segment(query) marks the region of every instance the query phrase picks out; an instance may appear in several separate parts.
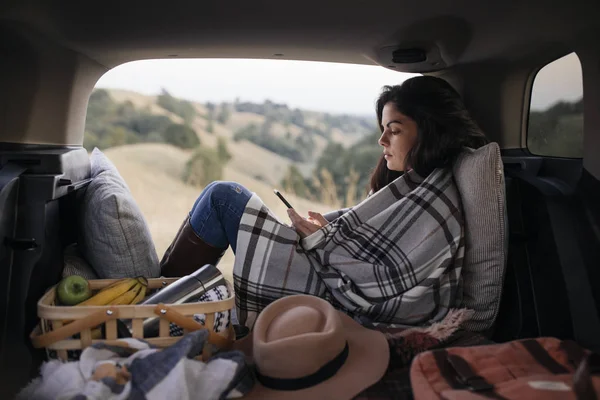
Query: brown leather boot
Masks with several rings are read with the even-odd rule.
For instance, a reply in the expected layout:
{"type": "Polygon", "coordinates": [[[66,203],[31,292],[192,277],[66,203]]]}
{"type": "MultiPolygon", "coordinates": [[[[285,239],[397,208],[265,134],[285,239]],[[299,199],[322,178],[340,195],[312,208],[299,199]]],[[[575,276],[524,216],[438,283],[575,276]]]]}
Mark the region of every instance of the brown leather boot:
{"type": "Polygon", "coordinates": [[[206,264],[217,265],[226,250],[221,248],[214,247],[204,242],[194,231],[187,216],[173,241],[165,253],[160,263],[162,276],[169,277],[181,277],[189,274],[206,264]]]}

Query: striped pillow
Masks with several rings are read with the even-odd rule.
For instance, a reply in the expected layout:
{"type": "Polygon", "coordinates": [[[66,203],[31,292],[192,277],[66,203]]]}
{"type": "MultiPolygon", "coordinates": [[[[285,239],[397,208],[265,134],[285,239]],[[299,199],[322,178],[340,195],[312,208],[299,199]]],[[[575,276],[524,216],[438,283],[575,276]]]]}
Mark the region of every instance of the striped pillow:
{"type": "Polygon", "coordinates": [[[456,183],[461,197],[465,221],[465,256],[462,273],[463,279],[463,306],[475,311],[474,316],[462,326],[473,331],[484,331],[492,327],[498,313],[506,265],[508,244],[507,237],[507,220],[503,165],[498,143],[491,143],[476,150],[468,149],[460,156],[453,168],[456,183]]]}

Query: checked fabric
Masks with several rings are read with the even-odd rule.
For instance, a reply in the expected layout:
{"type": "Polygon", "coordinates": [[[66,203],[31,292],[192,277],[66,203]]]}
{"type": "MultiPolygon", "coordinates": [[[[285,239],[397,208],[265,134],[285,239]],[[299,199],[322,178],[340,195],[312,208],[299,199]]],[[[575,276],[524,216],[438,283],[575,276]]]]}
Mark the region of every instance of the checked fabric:
{"type": "Polygon", "coordinates": [[[449,310],[460,303],[462,296],[461,272],[464,253],[464,224],[459,194],[451,170],[437,169],[424,179],[411,170],[352,208],[328,215],[331,223],[302,240],[293,228],[279,221],[256,194],[249,200],[240,223],[233,275],[236,294],[237,316],[241,325],[252,327],[259,312],[275,299],[294,294],[309,294],[327,299],[336,307],[362,321],[389,326],[411,326],[431,323],[441,320],[449,310]]]}

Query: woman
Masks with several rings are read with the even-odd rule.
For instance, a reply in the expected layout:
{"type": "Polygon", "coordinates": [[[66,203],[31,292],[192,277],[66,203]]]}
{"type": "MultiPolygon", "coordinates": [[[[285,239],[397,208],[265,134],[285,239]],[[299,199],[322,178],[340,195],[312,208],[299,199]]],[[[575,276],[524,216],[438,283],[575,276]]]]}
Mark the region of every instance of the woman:
{"type": "Polygon", "coordinates": [[[304,293],[324,297],[337,307],[365,322],[390,325],[420,325],[441,320],[449,310],[461,302],[461,272],[464,249],[464,235],[461,203],[452,175],[452,165],[464,147],[478,148],[488,142],[470,116],[459,95],[446,81],[435,77],[422,76],[409,79],[398,86],[386,86],[377,101],[376,110],[381,135],[378,142],[383,148],[383,153],[372,175],[369,196],[356,206],[322,215],[310,212],[306,219],[292,209],[288,211],[293,228],[279,222],[257,196],[240,185],[229,182],[213,182],[205,188],[161,262],[164,276],[180,276],[190,273],[206,263],[216,263],[230,244],[235,254],[234,281],[239,322],[251,327],[258,313],[275,299],[292,294],[304,293]]]}

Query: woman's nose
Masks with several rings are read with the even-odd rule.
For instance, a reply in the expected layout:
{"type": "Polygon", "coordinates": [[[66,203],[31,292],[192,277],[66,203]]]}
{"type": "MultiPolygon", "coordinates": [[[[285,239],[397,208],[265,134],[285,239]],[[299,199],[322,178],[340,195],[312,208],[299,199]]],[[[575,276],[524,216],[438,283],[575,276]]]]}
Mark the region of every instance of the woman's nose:
{"type": "Polygon", "coordinates": [[[384,131],[378,140],[378,144],[381,146],[385,147],[387,144],[387,140],[385,131],[384,131]]]}

